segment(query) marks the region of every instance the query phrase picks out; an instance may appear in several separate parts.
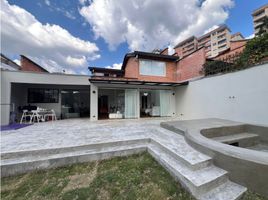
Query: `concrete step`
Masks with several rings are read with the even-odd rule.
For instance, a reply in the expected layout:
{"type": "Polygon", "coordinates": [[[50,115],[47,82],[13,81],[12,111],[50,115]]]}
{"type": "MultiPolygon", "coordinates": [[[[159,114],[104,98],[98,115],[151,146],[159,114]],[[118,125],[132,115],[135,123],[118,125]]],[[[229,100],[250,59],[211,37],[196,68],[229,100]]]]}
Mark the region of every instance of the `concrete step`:
{"type": "MultiPolygon", "coordinates": [[[[194,170],[198,170],[202,168],[210,166],[212,164],[212,160],[210,157],[203,155],[205,156],[200,156],[196,155],[193,160],[193,158],[192,156],[188,156],[186,155],[174,148],[174,146],[172,147],[162,142],[158,142],[158,141],[154,139],[153,141],[152,139],[150,144],[151,144],[156,147],[159,148],[164,152],[170,156],[174,159],[179,161],[189,168],[190,169],[194,171],[194,170]]],[[[200,152],[196,152],[196,154],[201,154],[200,152]]]]}
{"type": "Polygon", "coordinates": [[[252,133],[244,132],[242,133],[238,133],[230,135],[215,137],[212,138],[213,140],[224,143],[228,144],[239,143],[236,145],[243,147],[251,146],[256,144],[257,143],[259,139],[259,135],[252,133]]]}
{"type": "Polygon", "coordinates": [[[159,127],[154,129],[156,130],[155,131],[151,143],[155,144],[159,144],[170,151],[183,161],[183,162],[193,170],[201,168],[210,165],[212,161],[211,157],[208,156],[198,151],[190,146],[185,140],[184,136],[182,136],[178,134],[174,134],[174,132],[164,129],[166,128],[159,127]]]}
{"type": "Polygon", "coordinates": [[[156,146],[151,143],[148,147],[148,151],[166,170],[170,172],[172,176],[182,184],[187,190],[191,192],[195,197],[205,193],[215,188],[229,180],[226,175],[227,173],[226,171],[216,167],[212,165],[208,167],[202,168],[198,170],[193,170],[188,167],[182,162],[180,160],[174,159],[174,157],[170,155],[156,146]]]}
{"type": "Polygon", "coordinates": [[[240,199],[247,190],[246,188],[233,182],[229,181],[227,181],[227,182],[212,190],[211,190],[204,194],[198,197],[197,199],[204,200],[236,200],[240,199]]]}
{"type": "Polygon", "coordinates": [[[130,144],[113,147],[105,147],[101,149],[94,149],[82,150],[71,152],[67,152],[63,153],[39,156],[33,155],[35,156],[29,156],[18,158],[5,159],[1,160],[1,177],[16,175],[36,170],[46,169],[64,166],[77,163],[88,162],[99,160],[108,159],[113,157],[124,156],[135,154],[146,151],[147,149],[147,144],[134,144],[130,145],[130,144]]]}
{"type": "Polygon", "coordinates": [[[43,157],[51,155],[67,153],[71,153],[77,151],[85,151],[89,150],[94,151],[100,150],[104,148],[121,146],[124,145],[129,145],[146,144],[150,142],[150,138],[140,138],[142,139],[138,139],[118,140],[113,140],[105,142],[94,143],[85,145],[73,146],[58,148],[43,149],[33,150],[24,151],[8,152],[2,152],[1,155],[1,160],[10,159],[21,159],[25,157],[43,157]]]}

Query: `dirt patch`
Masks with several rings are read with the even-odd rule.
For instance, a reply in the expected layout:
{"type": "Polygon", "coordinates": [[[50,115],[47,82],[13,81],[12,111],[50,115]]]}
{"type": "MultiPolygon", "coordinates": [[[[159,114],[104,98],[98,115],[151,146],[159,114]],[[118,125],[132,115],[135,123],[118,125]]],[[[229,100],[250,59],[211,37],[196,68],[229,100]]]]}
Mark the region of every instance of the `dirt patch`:
{"type": "Polygon", "coordinates": [[[93,169],[90,173],[79,174],[73,175],[68,177],[70,180],[67,185],[63,190],[62,192],[64,192],[80,188],[87,187],[88,187],[93,180],[94,180],[97,175],[98,166],[98,162],[97,161],[93,169]]]}
{"type": "Polygon", "coordinates": [[[20,185],[22,183],[29,177],[29,174],[24,175],[23,177],[18,180],[14,179],[14,181],[13,181],[9,184],[1,185],[1,191],[4,190],[2,191],[9,190],[13,190],[17,189],[20,185]]]}
{"type": "Polygon", "coordinates": [[[105,200],[110,199],[110,197],[109,192],[103,189],[101,189],[97,198],[99,200],[105,200]]]}

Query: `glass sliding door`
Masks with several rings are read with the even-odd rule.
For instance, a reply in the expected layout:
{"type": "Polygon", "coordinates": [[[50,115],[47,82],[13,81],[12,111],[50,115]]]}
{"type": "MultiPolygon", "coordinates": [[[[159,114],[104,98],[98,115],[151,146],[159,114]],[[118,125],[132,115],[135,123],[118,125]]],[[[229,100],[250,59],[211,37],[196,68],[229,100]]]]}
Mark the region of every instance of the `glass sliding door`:
{"type": "Polygon", "coordinates": [[[99,119],[119,119],[123,118],[124,114],[125,96],[125,91],[121,89],[111,89],[100,88],[98,92],[98,115],[99,119]]]}
{"type": "Polygon", "coordinates": [[[90,103],[89,97],[90,95],[89,90],[78,90],[68,89],[65,89],[61,90],[61,119],[70,118],[89,117],[90,115],[90,108],[89,101],[90,103]]]}
{"type": "Polygon", "coordinates": [[[167,90],[160,90],[160,116],[162,117],[171,116],[171,107],[170,109],[171,101],[171,91],[167,90]]]}
{"type": "Polygon", "coordinates": [[[134,89],[126,89],[125,92],[125,118],[138,118],[138,90],[134,89]]]}

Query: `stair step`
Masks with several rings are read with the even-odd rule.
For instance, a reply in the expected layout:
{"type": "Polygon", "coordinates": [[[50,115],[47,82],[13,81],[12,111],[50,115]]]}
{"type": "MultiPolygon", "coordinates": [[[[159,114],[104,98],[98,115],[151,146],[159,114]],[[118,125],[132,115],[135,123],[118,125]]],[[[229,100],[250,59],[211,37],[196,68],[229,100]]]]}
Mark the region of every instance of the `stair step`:
{"type": "Polygon", "coordinates": [[[230,181],[227,181],[227,182],[212,190],[197,198],[199,200],[236,200],[241,198],[243,194],[247,191],[247,188],[230,181]]]}
{"type": "Polygon", "coordinates": [[[151,155],[164,167],[188,190],[195,196],[197,196],[214,188],[227,181],[226,171],[216,167],[212,166],[207,167],[197,170],[192,170],[188,167],[182,162],[174,158],[160,149],[153,145],[149,145],[148,150],[151,155]]]}
{"type": "Polygon", "coordinates": [[[258,138],[260,136],[258,135],[253,133],[249,133],[245,132],[243,133],[233,134],[231,135],[216,137],[211,138],[216,141],[225,143],[228,142],[233,142],[238,141],[242,139],[254,138],[258,138]]]}
{"type": "Polygon", "coordinates": [[[190,146],[189,145],[185,140],[184,136],[178,135],[179,134],[174,134],[174,132],[167,130],[163,128],[159,127],[154,134],[153,140],[150,142],[154,144],[159,144],[164,148],[169,149],[167,150],[173,153],[171,154],[175,154],[177,158],[181,159],[186,165],[190,167],[194,170],[210,165],[212,162],[212,158],[198,151],[190,146]]]}
{"type": "Polygon", "coordinates": [[[226,144],[230,144],[237,143],[236,145],[240,147],[245,147],[252,146],[257,144],[259,139],[259,135],[253,133],[249,133],[245,132],[243,133],[239,133],[230,135],[222,136],[211,138],[212,139],[216,141],[221,142],[226,144]]]}
{"type": "Polygon", "coordinates": [[[10,159],[20,159],[24,157],[29,157],[29,155],[32,157],[37,157],[53,155],[58,154],[68,153],[72,153],[76,151],[93,151],[102,150],[103,148],[118,147],[116,146],[129,145],[146,144],[150,142],[150,138],[142,138],[140,139],[139,139],[117,140],[105,142],[89,144],[85,145],[73,146],[57,148],[45,149],[35,150],[21,151],[11,152],[7,152],[1,153],[1,160],[10,159]]]}
{"type": "Polygon", "coordinates": [[[144,145],[139,144],[135,145],[129,145],[113,147],[107,147],[100,150],[86,150],[57,154],[45,156],[31,156],[13,159],[7,159],[1,160],[1,177],[20,174],[28,172],[35,170],[52,168],[78,163],[107,159],[114,157],[131,155],[132,154],[136,154],[147,150],[147,144],[144,145]]]}
{"type": "MultiPolygon", "coordinates": [[[[197,154],[195,158],[194,161],[190,155],[190,158],[181,152],[178,152],[177,149],[171,148],[173,147],[168,145],[155,141],[157,140],[151,140],[151,144],[158,148],[162,149],[160,150],[162,151],[174,158],[175,160],[179,160],[181,162],[186,166],[192,170],[198,170],[205,167],[209,166],[212,164],[212,160],[210,157],[206,156],[200,158],[197,154]]],[[[198,154],[202,155],[199,151],[198,154]]]]}

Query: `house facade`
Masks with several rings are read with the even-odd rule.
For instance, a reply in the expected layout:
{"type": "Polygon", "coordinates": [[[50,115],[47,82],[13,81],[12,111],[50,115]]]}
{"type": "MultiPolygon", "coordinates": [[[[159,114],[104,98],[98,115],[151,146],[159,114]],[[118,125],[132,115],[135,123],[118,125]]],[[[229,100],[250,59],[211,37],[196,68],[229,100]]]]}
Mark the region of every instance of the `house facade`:
{"type": "Polygon", "coordinates": [[[92,120],[104,119],[152,117],[162,117],[175,116],[175,95],[174,91],[175,87],[187,83],[187,81],[181,81],[177,72],[179,57],[175,56],[166,55],[166,52],[156,53],[140,52],[126,53],[121,70],[117,70],[100,68],[89,68],[93,75],[70,75],[62,73],[50,73],[39,66],[31,66],[36,63],[30,61],[27,57],[22,57],[28,62],[24,62],[24,69],[41,69],[39,70],[12,70],[1,69],[1,125],[19,121],[23,110],[32,110],[38,107],[55,110],[57,117],[61,119],[80,117],[88,117],[92,120]]]}
{"type": "Polygon", "coordinates": [[[179,61],[179,57],[177,56],[166,55],[165,51],[158,53],[152,53],[136,51],[125,55],[122,67],[120,70],[115,70],[92,67],[89,68],[92,74],[89,80],[90,84],[90,96],[91,110],[90,114],[91,120],[103,119],[126,118],[157,117],[168,117],[176,115],[175,108],[175,87],[188,83],[179,81],[177,74],[177,65],[179,61]]]}
{"type": "MultiPolygon", "coordinates": [[[[120,70],[94,67],[88,67],[92,75],[70,75],[62,73],[51,73],[25,56],[21,56],[21,65],[19,69],[13,71],[5,69],[1,69],[1,125],[16,121],[19,121],[23,110],[31,110],[37,107],[52,109],[56,112],[57,118],[61,119],[83,117],[90,117],[91,121],[102,119],[116,119],[131,118],[154,117],[167,117],[176,116],[175,93],[176,88],[186,84],[190,80],[199,78],[203,76],[202,70],[207,58],[207,54],[205,46],[200,46],[189,54],[181,58],[178,54],[168,55],[168,48],[158,52],[148,52],[134,51],[125,55],[122,66],[120,70]]],[[[230,54],[244,49],[246,41],[231,41],[230,54]]],[[[219,55],[219,59],[226,55],[226,51],[219,55]]]]}
{"type": "Polygon", "coordinates": [[[88,76],[80,75],[73,75],[39,72],[20,71],[2,70],[1,71],[1,125],[6,125],[15,121],[19,122],[23,110],[34,110],[38,107],[49,109],[53,109],[56,113],[58,119],[63,119],[77,117],[89,117],[89,104],[90,99],[89,95],[90,89],[90,84],[88,80],[88,76]]]}

